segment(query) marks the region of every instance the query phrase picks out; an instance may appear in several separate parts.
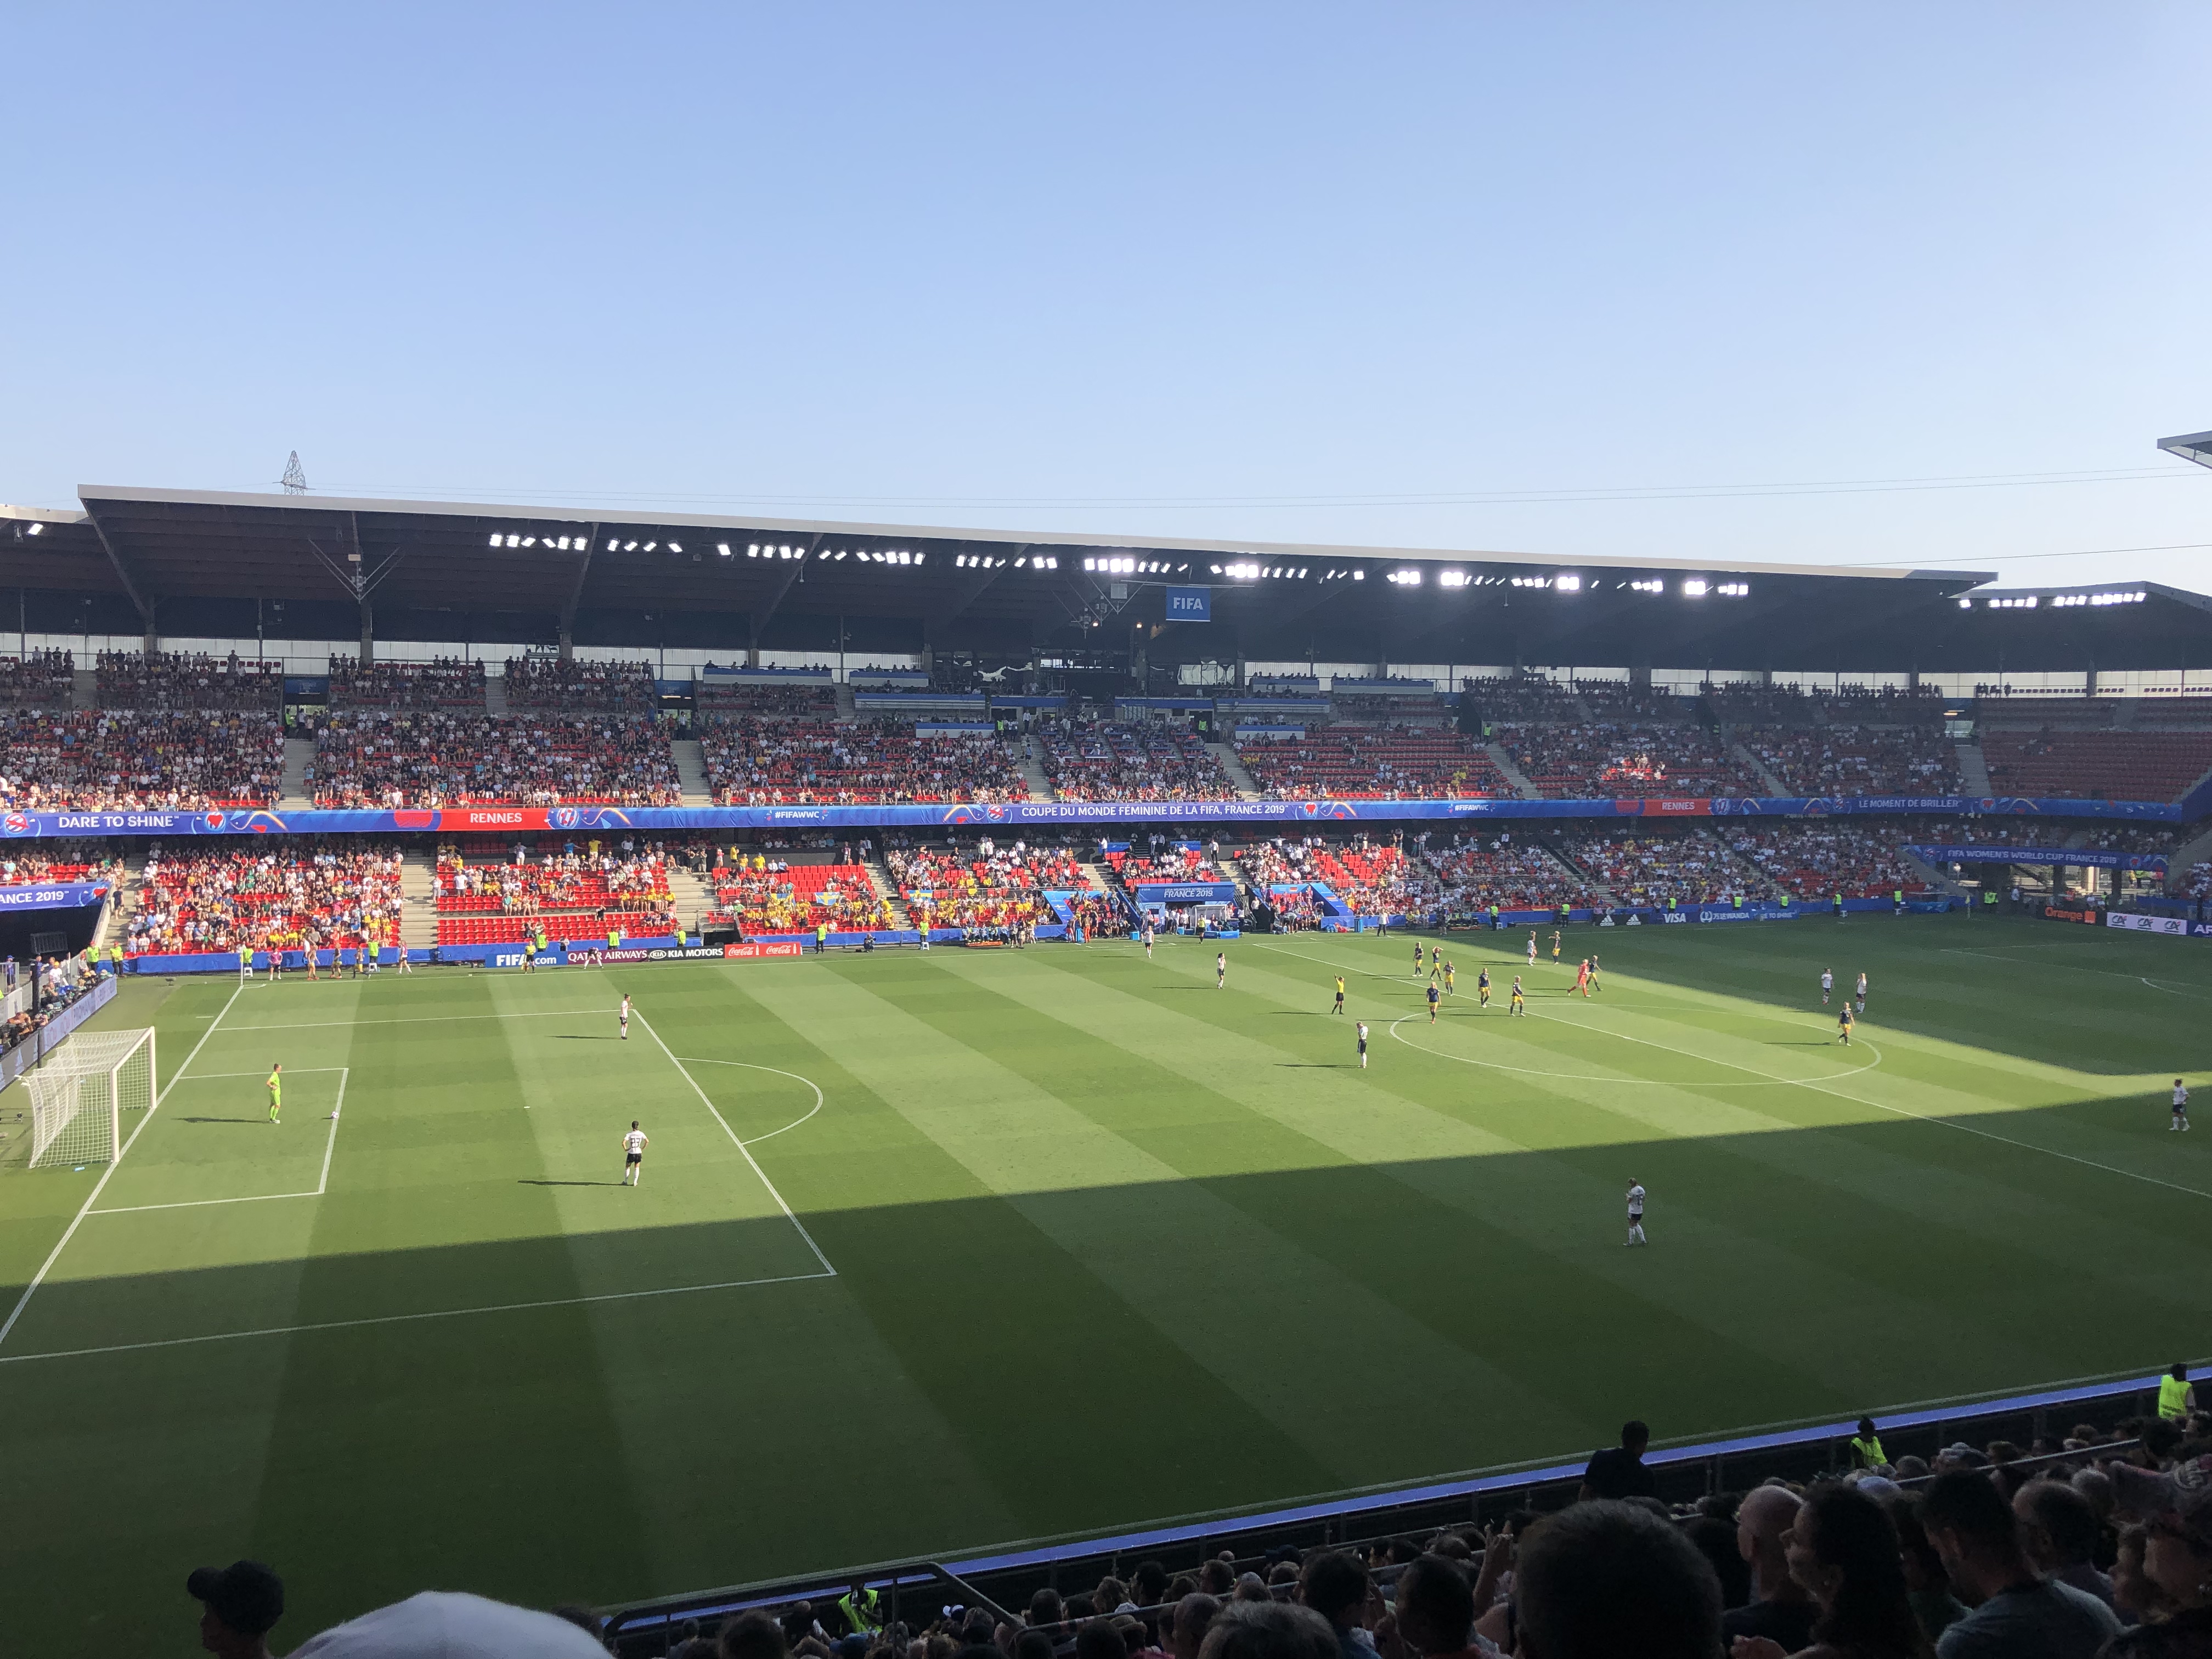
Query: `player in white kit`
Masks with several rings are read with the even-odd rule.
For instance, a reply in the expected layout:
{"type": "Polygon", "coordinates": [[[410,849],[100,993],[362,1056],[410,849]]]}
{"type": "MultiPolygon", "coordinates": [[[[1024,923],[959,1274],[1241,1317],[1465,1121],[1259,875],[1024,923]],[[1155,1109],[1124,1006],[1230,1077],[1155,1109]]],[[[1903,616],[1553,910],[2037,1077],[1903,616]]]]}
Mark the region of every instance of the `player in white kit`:
{"type": "Polygon", "coordinates": [[[1626,1243],[1630,1246],[1643,1245],[1647,1242],[1644,1232],[1643,1219],[1646,1195],[1644,1188],[1632,1179],[1626,1194],[1628,1235],[1626,1243]]]}
{"type": "Polygon", "coordinates": [[[633,1121],[631,1128],[623,1138],[624,1154],[623,1184],[635,1186],[641,1183],[642,1158],[649,1139],[641,1130],[637,1121],[633,1121]]]}
{"type": "Polygon", "coordinates": [[[1864,1016],[1868,986],[1867,975],[1863,971],[1857,975],[1856,984],[1856,1012],[1860,1016],[1864,1016]]]}
{"type": "Polygon", "coordinates": [[[2174,1083],[2172,1099],[2172,1120],[2169,1131],[2188,1131],[2191,1127],[2187,1115],[2188,1092],[2182,1079],[2177,1078],[2174,1083]]]}
{"type": "Polygon", "coordinates": [[[621,1040],[626,1041],[628,1035],[628,1025],[630,1013],[630,998],[626,993],[623,999],[618,1013],[618,1021],[621,1040]]]}
{"type": "Polygon", "coordinates": [[[1832,970],[1824,969],[1820,976],[1821,999],[1824,1006],[1828,1005],[1832,988],[1833,977],[1832,970]]]}

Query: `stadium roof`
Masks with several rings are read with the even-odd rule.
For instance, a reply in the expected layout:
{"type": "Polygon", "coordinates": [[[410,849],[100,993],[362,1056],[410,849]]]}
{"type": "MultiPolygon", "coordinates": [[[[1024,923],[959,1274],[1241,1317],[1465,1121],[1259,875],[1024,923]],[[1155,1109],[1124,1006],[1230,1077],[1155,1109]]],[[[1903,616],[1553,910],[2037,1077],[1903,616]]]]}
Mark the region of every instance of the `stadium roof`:
{"type": "MultiPolygon", "coordinates": [[[[1517,553],[1025,532],[592,508],[86,486],[77,512],[0,507],[0,588],[15,586],[27,632],[343,639],[359,635],[363,590],[380,638],[645,647],[916,650],[927,646],[1018,657],[1036,647],[1146,648],[1155,662],[1212,658],[1863,669],[1983,665],[1988,630],[2014,638],[2014,619],[1957,605],[1988,573],[1614,556],[1564,559],[1517,553]],[[1211,623],[1168,622],[1164,589],[1186,584],[1212,590],[1211,623]]],[[[2158,587],[2142,603],[2050,612],[2073,625],[2051,649],[2118,668],[2147,648],[2146,666],[2204,665],[2212,657],[2204,611],[2191,597],[2158,587]]]]}
{"type": "Polygon", "coordinates": [[[2160,439],[2158,447],[2179,457],[2212,468],[2212,431],[2160,439]]]}

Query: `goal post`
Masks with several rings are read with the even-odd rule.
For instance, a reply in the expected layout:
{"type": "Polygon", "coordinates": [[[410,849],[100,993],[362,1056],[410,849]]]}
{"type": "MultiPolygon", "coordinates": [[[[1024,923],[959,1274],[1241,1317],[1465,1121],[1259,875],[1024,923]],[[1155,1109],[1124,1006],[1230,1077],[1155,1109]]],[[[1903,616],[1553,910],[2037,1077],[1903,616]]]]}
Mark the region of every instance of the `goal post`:
{"type": "Polygon", "coordinates": [[[19,1080],[30,1095],[33,1133],[31,1167],[113,1162],[154,1103],[156,1071],[155,1032],[148,1029],[75,1033],[19,1080]]]}

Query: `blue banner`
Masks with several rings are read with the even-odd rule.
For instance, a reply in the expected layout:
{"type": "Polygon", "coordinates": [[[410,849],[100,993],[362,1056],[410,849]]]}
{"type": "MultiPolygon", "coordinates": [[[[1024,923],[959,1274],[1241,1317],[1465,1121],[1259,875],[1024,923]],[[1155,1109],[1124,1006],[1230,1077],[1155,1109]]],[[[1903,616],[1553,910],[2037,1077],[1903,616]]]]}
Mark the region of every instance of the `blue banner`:
{"type": "Polygon", "coordinates": [[[2025,847],[1990,844],[1911,845],[1903,850],[1928,862],[1987,862],[2142,871],[2164,875],[2169,866],[2165,854],[2145,854],[2056,847],[2025,847]]]}
{"type": "Polygon", "coordinates": [[[1734,816],[1844,816],[1864,813],[2072,817],[2164,823],[2179,822],[2179,808],[2169,803],[1950,797],[1846,797],[1841,798],[1397,800],[1032,801],[878,805],[792,805],[738,807],[472,806],[387,811],[257,810],[189,811],[10,811],[0,815],[0,838],[282,834],[571,833],[581,839],[623,832],[811,827],[828,829],[1161,823],[1282,825],[1329,821],[1376,823],[1515,819],[1704,818],[1734,816]]]}
{"type": "Polygon", "coordinates": [[[109,889],[104,884],[56,884],[0,887],[0,911],[33,910],[76,908],[100,903],[106,899],[109,889]]]}
{"type": "Polygon", "coordinates": [[[1211,622],[1210,586],[1170,586],[1165,588],[1165,618],[1170,621],[1211,622]]]}
{"type": "Polygon", "coordinates": [[[1234,902],[1238,896],[1234,884],[1224,882],[1148,883],[1140,881],[1133,885],[1133,894],[1139,903],[1149,904],[1209,902],[1234,902]]]}

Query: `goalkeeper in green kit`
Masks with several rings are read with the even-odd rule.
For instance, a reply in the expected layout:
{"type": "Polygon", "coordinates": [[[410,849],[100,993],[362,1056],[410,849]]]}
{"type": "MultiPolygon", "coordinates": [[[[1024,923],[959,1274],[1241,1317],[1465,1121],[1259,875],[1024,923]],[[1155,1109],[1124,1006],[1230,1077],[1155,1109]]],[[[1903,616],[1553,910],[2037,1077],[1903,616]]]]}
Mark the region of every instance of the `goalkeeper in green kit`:
{"type": "Polygon", "coordinates": [[[265,1085],[270,1096],[269,1119],[273,1123],[281,1123],[281,1063],[272,1063],[272,1068],[265,1085]]]}

